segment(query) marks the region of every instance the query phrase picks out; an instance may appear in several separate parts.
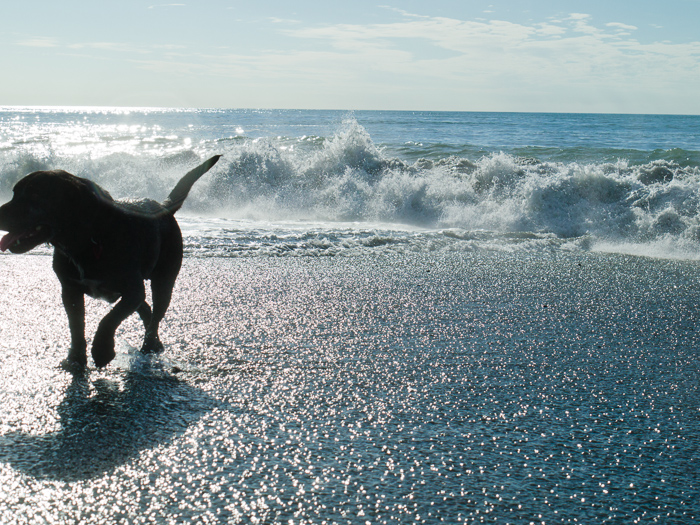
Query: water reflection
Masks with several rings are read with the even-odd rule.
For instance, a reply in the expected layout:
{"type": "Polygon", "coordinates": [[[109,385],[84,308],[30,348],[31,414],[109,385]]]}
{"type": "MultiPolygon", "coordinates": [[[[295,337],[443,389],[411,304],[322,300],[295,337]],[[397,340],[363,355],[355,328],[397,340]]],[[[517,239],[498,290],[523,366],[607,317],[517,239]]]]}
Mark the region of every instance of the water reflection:
{"type": "MultiPolygon", "coordinates": [[[[34,353],[43,340],[55,340],[56,320],[30,332],[20,316],[1,327],[0,349],[2,408],[0,458],[0,523],[85,522],[98,511],[104,523],[542,523],[696,523],[700,514],[700,490],[696,466],[700,448],[700,393],[697,264],[608,256],[437,253],[432,256],[310,259],[273,258],[185,260],[169,326],[170,354],[184,372],[175,374],[163,356],[154,364],[131,352],[119,352],[113,368],[73,380],[48,368],[65,352],[34,353]]],[[[3,302],[29,288],[15,272],[0,273],[8,282],[3,302]]],[[[7,304],[6,316],[18,311],[7,304]]]]}
{"type": "Polygon", "coordinates": [[[207,409],[209,398],[202,392],[171,374],[150,366],[141,365],[137,368],[124,371],[114,377],[98,377],[92,381],[89,374],[75,374],[57,410],[60,428],[56,431],[39,434],[24,431],[7,433],[0,438],[0,462],[6,462],[16,469],[37,478],[67,481],[90,479],[112,471],[144,451],[168,442],[181,433],[207,409]]]}

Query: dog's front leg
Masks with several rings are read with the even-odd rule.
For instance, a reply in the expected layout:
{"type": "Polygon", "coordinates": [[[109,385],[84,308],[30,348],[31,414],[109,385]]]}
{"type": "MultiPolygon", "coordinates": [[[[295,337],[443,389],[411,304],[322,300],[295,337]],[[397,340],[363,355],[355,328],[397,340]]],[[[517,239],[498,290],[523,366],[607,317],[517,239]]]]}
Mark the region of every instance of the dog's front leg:
{"type": "Polygon", "coordinates": [[[78,369],[84,369],[87,364],[85,330],[85,312],[84,289],[76,284],[80,279],[80,272],[74,263],[57,248],[54,253],[53,268],[61,285],[61,297],[67,315],[71,337],[71,346],[67,357],[60,365],[73,373],[78,369]]]}
{"type": "Polygon", "coordinates": [[[115,358],[115,343],[114,339],[116,330],[118,327],[127,317],[135,312],[145,300],[145,289],[142,281],[138,285],[134,284],[122,297],[114,307],[100,322],[94,338],[91,353],[96,366],[100,368],[105,366],[115,358]]]}
{"type": "Polygon", "coordinates": [[[71,368],[79,367],[84,368],[87,364],[85,330],[85,305],[83,292],[79,289],[66,283],[62,283],[62,301],[67,315],[71,337],[71,346],[67,357],[62,364],[64,367],[71,368]]]}

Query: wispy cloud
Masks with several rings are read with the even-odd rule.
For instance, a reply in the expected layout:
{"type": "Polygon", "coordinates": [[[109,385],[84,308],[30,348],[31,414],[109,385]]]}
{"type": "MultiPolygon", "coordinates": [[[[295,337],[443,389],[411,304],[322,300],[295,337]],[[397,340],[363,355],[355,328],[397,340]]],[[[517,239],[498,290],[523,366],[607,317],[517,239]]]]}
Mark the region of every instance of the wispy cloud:
{"type": "Polygon", "coordinates": [[[16,45],[27,47],[46,48],[51,48],[58,52],[70,52],[78,50],[83,51],[108,52],[122,55],[122,56],[147,54],[176,51],[181,51],[187,47],[180,44],[162,44],[140,45],[124,42],[64,42],[56,38],[44,37],[36,37],[17,41],[16,45]]]}
{"type": "Polygon", "coordinates": [[[612,23],[607,23],[606,26],[609,27],[625,31],[634,31],[638,29],[638,27],[633,25],[630,25],[622,23],[614,22],[610,22],[612,23]]]}
{"type": "Polygon", "coordinates": [[[173,7],[182,7],[186,6],[186,4],[178,3],[171,3],[167,4],[163,4],[151,5],[147,8],[149,9],[164,8],[173,7]]]}
{"type": "MultiPolygon", "coordinates": [[[[312,25],[296,20],[269,18],[258,21],[269,31],[262,46],[234,52],[229,48],[164,42],[145,46],[124,42],[62,42],[54,38],[28,38],[16,43],[21,46],[54,48],[54,53],[82,52],[86,56],[127,61],[137,70],[147,70],[174,78],[205,77],[224,79],[209,85],[231,84],[258,94],[277,86],[282,93],[318,93],[349,101],[385,94],[386,107],[415,107],[421,98],[432,101],[464,101],[464,108],[496,108],[504,110],[554,110],[643,111],[649,100],[695,100],[690,86],[700,85],[700,41],[679,43],[644,41],[632,36],[638,27],[621,21],[599,21],[584,12],[524,23],[492,19],[464,19],[419,15],[389,7],[395,20],[385,23],[312,25]]],[[[324,106],[357,107],[362,103],[328,102],[324,106]]]]}
{"type": "Polygon", "coordinates": [[[571,13],[567,19],[569,21],[573,21],[573,30],[577,32],[588,34],[596,34],[600,32],[600,30],[590,23],[592,19],[591,15],[582,13],[571,13]]]}
{"type": "Polygon", "coordinates": [[[140,54],[150,53],[157,46],[149,47],[139,46],[127,43],[117,42],[87,42],[85,43],[74,43],[65,45],[66,48],[72,50],[87,50],[106,51],[125,54],[135,53],[140,54]]]}
{"type": "Polygon", "coordinates": [[[49,48],[58,47],[59,43],[57,39],[49,37],[36,37],[32,38],[26,39],[17,42],[17,45],[26,47],[49,48]]]}
{"type": "MultiPolygon", "coordinates": [[[[327,43],[325,57],[330,71],[355,72],[357,78],[366,82],[370,71],[395,74],[422,87],[428,82],[456,93],[461,91],[487,97],[509,97],[521,100],[526,98],[544,105],[556,103],[555,94],[563,101],[578,101],[583,105],[594,99],[608,99],[611,105],[631,102],[636,98],[662,97],[678,88],[673,85],[680,82],[690,85],[700,83],[700,42],[680,43],[657,42],[643,43],[629,36],[636,26],[619,22],[597,24],[589,14],[573,13],[558,20],[521,24],[498,20],[477,21],[440,17],[407,18],[393,23],[366,25],[343,24],[285,30],[287,35],[302,39],[313,39],[327,43]],[[452,55],[411,52],[417,39],[426,47],[450,51],[452,55]]],[[[288,57],[287,64],[295,60],[288,57]]]]}
{"type": "Polygon", "coordinates": [[[293,19],[286,19],[274,17],[270,17],[269,20],[274,24],[294,24],[294,25],[303,23],[299,20],[293,19]]]}
{"type": "MultiPolygon", "coordinates": [[[[468,62],[482,69],[492,64],[494,69],[503,70],[512,67],[519,69],[550,64],[545,70],[557,65],[574,63],[596,65],[602,69],[601,74],[611,74],[625,62],[627,71],[634,63],[639,67],[661,55],[668,59],[693,59],[700,46],[700,42],[681,44],[643,44],[634,39],[620,40],[620,32],[636,31],[636,26],[613,21],[600,27],[593,24],[591,15],[574,13],[564,20],[527,24],[518,24],[499,20],[481,21],[469,21],[437,17],[410,20],[387,24],[363,25],[346,24],[285,30],[285,33],[296,38],[326,41],[330,47],[344,53],[351,51],[358,53],[381,53],[368,63],[381,62],[383,51],[386,57],[402,49],[401,41],[420,39],[426,44],[456,52],[459,57],[452,62],[468,62]]],[[[410,52],[405,52],[405,61],[411,62],[410,52]]]]}

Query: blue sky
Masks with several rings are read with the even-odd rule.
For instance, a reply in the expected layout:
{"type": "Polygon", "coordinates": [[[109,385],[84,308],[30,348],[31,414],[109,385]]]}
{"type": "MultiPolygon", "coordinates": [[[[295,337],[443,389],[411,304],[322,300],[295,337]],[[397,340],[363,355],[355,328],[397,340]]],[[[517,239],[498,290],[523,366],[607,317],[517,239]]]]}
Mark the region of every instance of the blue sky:
{"type": "Polygon", "coordinates": [[[270,108],[659,113],[700,114],[700,0],[523,1],[519,2],[433,0],[429,2],[377,0],[323,1],[275,1],[191,0],[49,1],[23,0],[0,6],[0,67],[4,76],[0,88],[0,105],[75,105],[270,108]]]}

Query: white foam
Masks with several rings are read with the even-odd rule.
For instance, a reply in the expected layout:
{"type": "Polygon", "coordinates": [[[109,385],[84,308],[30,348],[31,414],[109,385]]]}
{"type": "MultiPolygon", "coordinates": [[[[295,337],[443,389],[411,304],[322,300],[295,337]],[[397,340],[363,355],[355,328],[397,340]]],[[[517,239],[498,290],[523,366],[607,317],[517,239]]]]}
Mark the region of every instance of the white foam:
{"type": "MultiPolygon", "coordinates": [[[[154,126],[136,129],[104,126],[93,131],[95,148],[53,138],[54,128],[26,137],[26,144],[2,155],[0,191],[8,196],[13,183],[25,173],[38,169],[61,168],[95,180],[117,198],[164,198],[181,175],[207,155],[222,152],[223,158],[212,171],[195,185],[183,209],[183,215],[208,216],[260,223],[308,221],[342,231],[343,247],[353,243],[340,223],[396,224],[429,230],[452,228],[468,231],[488,231],[496,234],[488,243],[496,243],[500,233],[529,233],[544,236],[552,234],[562,241],[586,237],[599,249],[618,251],[641,247],[650,253],[671,253],[690,259],[700,252],[700,169],[662,160],[634,166],[623,160],[611,162],[541,162],[504,153],[492,153],[479,158],[445,156],[408,162],[392,156],[375,144],[366,129],[350,117],[330,137],[289,137],[206,139],[187,145],[184,138],[154,126]]],[[[219,235],[214,228],[208,232],[192,232],[191,238],[219,235]]],[[[196,251],[197,240],[191,241],[190,250],[196,251]]]]}

